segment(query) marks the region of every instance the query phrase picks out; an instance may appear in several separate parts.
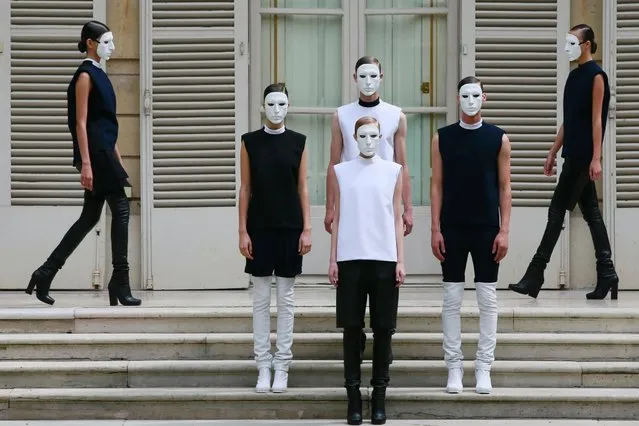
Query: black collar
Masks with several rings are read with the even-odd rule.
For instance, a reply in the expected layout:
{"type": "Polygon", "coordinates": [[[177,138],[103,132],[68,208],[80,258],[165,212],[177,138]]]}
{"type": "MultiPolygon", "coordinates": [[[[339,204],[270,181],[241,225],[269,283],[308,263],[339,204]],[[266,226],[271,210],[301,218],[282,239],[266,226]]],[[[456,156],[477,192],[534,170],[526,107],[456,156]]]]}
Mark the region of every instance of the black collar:
{"type": "Polygon", "coordinates": [[[376,100],[368,102],[361,100],[361,97],[358,101],[359,105],[365,107],[374,107],[380,104],[380,99],[379,96],[376,100]]]}

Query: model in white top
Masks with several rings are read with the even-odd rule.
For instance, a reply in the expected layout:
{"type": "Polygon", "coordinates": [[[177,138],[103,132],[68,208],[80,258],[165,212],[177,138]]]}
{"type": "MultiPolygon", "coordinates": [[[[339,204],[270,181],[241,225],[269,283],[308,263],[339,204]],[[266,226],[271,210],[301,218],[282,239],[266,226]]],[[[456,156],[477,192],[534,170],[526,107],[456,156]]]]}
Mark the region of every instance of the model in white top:
{"type": "Polygon", "coordinates": [[[386,420],[385,407],[385,391],[390,379],[389,366],[391,359],[391,342],[396,323],[399,289],[405,277],[403,241],[404,227],[400,208],[402,189],[402,169],[399,164],[381,158],[376,152],[384,131],[374,117],[361,117],[354,125],[354,137],[357,141],[359,155],[355,159],[335,165],[335,213],[332,231],[329,276],[331,283],[337,287],[336,306],[336,326],[343,329],[344,375],[348,399],[347,424],[362,424],[362,406],[360,389],[362,352],[364,315],[369,299],[370,323],[374,338],[371,405],[371,424],[384,424],[386,420]]]}
{"type": "Polygon", "coordinates": [[[383,78],[382,68],[379,60],[371,56],[364,56],[357,61],[353,78],[359,88],[359,97],[358,101],[339,107],[333,117],[330,156],[327,172],[327,192],[325,222],[325,230],[330,233],[335,213],[335,178],[333,172],[333,166],[341,162],[352,160],[359,155],[357,144],[352,132],[356,121],[363,116],[369,116],[375,118],[383,131],[376,152],[382,159],[395,162],[402,166],[402,198],[404,209],[402,217],[405,235],[409,235],[413,228],[412,200],[409,169],[407,165],[406,148],[407,121],[405,115],[399,107],[381,101],[378,90],[383,78]]]}

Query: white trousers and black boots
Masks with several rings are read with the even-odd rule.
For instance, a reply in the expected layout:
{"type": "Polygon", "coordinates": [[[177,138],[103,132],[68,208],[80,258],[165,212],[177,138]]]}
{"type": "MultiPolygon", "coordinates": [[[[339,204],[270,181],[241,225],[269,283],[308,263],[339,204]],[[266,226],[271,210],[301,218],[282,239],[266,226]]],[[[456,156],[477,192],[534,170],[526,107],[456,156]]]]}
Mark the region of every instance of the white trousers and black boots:
{"type": "Polygon", "coordinates": [[[277,326],[276,355],[271,354],[270,323],[271,288],[272,277],[260,277],[252,276],[253,290],[253,321],[254,353],[259,374],[255,391],[262,393],[271,390],[276,393],[285,392],[287,388],[288,372],[292,357],[292,350],[294,319],[294,286],[295,278],[285,278],[276,276],[277,326]],[[271,370],[274,370],[275,376],[271,388],[271,370]]]}
{"type": "MultiPolygon", "coordinates": [[[[445,360],[448,370],[447,393],[460,393],[463,389],[463,359],[461,335],[461,321],[460,312],[464,291],[464,282],[451,283],[447,282],[443,284],[444,296],[442,311],[443,345],[445,360]]],[[[477,300],[480,314],[479,335],[475,364],[476,382],[476,392],[486,394],[492,391],[490,372],[493,361],[496,344],[497,320],[497,308],[496,283],[486,283],[476,282],[476,288],[477,300]]]]}

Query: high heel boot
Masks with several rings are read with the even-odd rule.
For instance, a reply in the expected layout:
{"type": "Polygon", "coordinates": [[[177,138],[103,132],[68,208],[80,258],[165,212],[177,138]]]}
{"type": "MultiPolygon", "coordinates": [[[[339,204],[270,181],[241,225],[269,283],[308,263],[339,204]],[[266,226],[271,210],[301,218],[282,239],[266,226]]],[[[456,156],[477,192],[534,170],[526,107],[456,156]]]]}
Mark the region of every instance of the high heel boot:
{"type": "Polygon", "coordinates": [[[118,306],[118,300],[120,304],[124,306],[137,306],[141,305],[141,300],[133,297],[131,293],[129,278],[129,270],[114,270],[108,286],[109,298],[111,306],[118,306]]]}
{"type": "Polygon", "coordinates": [[[51,297],[49,295],[49,290],[52,282],[59,269],[48,259],[43,265],[33,272],[30,280],[25,292],[31,295],[35,288],[37,300],[52,306],[56,301],[51,297]]]}
{"type": "Polygon", "coordinates": [[[606,298],[610,290],[611,294],[611,300],[618,300],[618,287],[619,279],[614,268],[613,261],[609,260],[601,264],[597,261],[597,283],[594,291],[586,294],[586,298],[589,300],[601,300],[606,298]]]}
{"type": "Polygon", "coordinates": [[[362,402],[360,389],[361,379],[361,338],[362,332],[360,328],[345,328],[343,332],[343,346],[344,368],[345,387],[347,392],[348,401],[347,416],[347,424],[352,425],[361,425],[363,421],[362,414],[362,402]]]}

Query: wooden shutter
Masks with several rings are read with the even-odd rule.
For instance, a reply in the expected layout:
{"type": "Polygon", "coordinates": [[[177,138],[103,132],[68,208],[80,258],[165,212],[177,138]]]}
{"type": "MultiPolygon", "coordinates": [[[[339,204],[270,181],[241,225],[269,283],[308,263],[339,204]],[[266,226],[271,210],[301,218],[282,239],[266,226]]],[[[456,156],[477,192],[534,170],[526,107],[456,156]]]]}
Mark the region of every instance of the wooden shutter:
{"type": "Polygon", "coordinates": [[[617,0],[617,77],[616,82],[617,90],[616,105],[617,109],[616,120],[616,147],[617,207],[639,207],[639,43],[639,2],[626,0],[617,0]]]}
{"type": "Polygon", "coordinates": [[[234,0],[210,0],[170,1],[152,0],[153,29],[152,46],[153,173],[153,187],[154,207],[190,207],[235,206],[235,137],[234,0]]]}
{"type": "Polygon", "coordinates": [[[512,143],[512,186],[514,206],[544,206],[549,204],[555,184],[555,178],[543,176],[543,163],[557,132],[557,0],[514,1],[475,0],[475,27],[476,31],[475,52],[476,76],[482,80],[488,98],[482,109],[482,115],[488,121],[505,129],[512,143]]]}
{"type": "Polygon", "coordinates": [[[94,17],[93,0],[55,0],[45,1],[23,0],[11,0],[11,44],[10,48],[11,74],[11,205],[78,205],[82,203],[83,192],[79,184],[79,175],[72,165],[72,140],[67,126],[66,109],[66,92],[69,81],[84,56],[76,49],[82,25],[94,17]]]}

